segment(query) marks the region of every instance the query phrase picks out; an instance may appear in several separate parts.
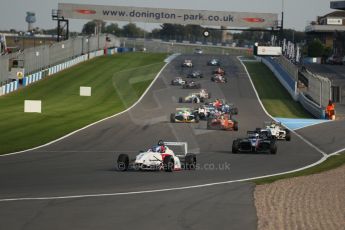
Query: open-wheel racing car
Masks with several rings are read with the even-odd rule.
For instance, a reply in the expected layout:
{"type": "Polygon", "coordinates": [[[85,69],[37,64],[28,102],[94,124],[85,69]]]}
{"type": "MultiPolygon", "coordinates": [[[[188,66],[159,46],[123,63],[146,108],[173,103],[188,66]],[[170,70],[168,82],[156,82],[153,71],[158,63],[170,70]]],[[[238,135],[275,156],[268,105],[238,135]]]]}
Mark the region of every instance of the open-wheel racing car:
{"type": "Polygon", "coordinates": [[[225,113],[235,115],[239,114],[238,113],[238,109],[234,104],[226,102],[224,99],[217,99],[214,101],[208,104],[214,106],[217,110],[222,112],[225,113]]]}
{"type": "Polygon", "coordinates": [[[230,115],[228,114],[222,114],[209,119],[208,118],[207,125],[207,129],[217,130],[234,131],[238,131],[238,122],[232,119],[230,115]]]}
{"type": "Polygon", "coordinates": [[[183,67],[189,67],[189,68],[193,67],[192,60],[188,59],[185,59],[183,63],[180,65],[183,67]]]}
{"type": "Polygon", "coordinates": [[[189,95],[183,98],[184,97],[179,97],[179,103],[197,103],[195,104],[203,103],[205,98],[201,97],[200,96],[200,95],[196,93],[193,93],[189,95]]]}
{"type": "Polygon", "coordinates": [[[171,85],[175,85],[180,86],[178,85],[183,85],[187,84],[187,81],[182,79],[181,77],[179,77],[175,78],[175,79],[171,81],[171,85]]]}
{"type": "Polygon", "coordinates": [[[157,145],[154,146],[146,151],[142,151],[131,161],[128,154],[119,154],[117,161],[117,167],[119,171],[136,170],[161,171],[171,172],[181,170],[183,169],[188,170],[196,170],[196,155],[191,153],[187,153],[188,147],[186,142],[165,142],[160,140],[157,145]],[[168,147],[170,146],[179,146],[183,147],[183,154],[179,155],[175,154],[173,150],[168,147]]]}
{"type": "Polygon", "coordinates": [[[248,131],[247,134],[248,135],[246,138],[242,138],[236,139],[233,141],[232,148],[232,152],[234,153],[243,152],[264,153],[276,154],[277,152],[277,147],[275,139],[273,139],[267,136],[267,133],[256,130],[257,131],[248,131]]]}
{"type": "Polygon", "coordinates": [[[211,77],[211,81],[218,83],[225,83],[227,82],[227,78],[222,75],[218,74],[215,75],[211,77]]]}
{"type": "Polygon", "coordinates": [[[187,78],[203,78],[203,74],[199,71],[194,71],[190,73],[187,75],[187,78]]]}
{"type": "Polygon", "coordinates": [[[225,70],[223,68],[219,67],[215,69],[212,73],[213,74],[220,75],[224,76],[225,74],[225,70]]]}
{"type": "Polygon", "coordinates": [[[170,121],[173,123],[198,123],[199,121],[199,117],[193,113],[192,109],[188,108],[177,108],[176,111],[176,113],[172,113],[170,116],[170,121]]]}
{"type": "Polygon", "coordinates": [[[266,132],[273,138],[278,140],[282,140],[291,141],[291,134],[289,129],[284,128],[280,122],[272,121],[268,121],[264,123],[264,128],[258,128],[256,129],[261,131],[259,132],[266,132]]]}
{"type": "Polygon", "coordinates": [[[192,81],[190,82],[189,82],[183,85],[182,88],[185,89],[199,89],[201,88],[201,84],[199,83],[194,82],[196,81],[192,81]]]}
{"type": "Polygon", "coordinates": [[[207,65],[212,66],[220,66],[220,62],[219,59],[214,59],[216,58],[209,60],[207,63],[207,65]]]}
{"type": "Polygon", "coordinates": [[[196,114],[201,120],[205,120],[209,118],[214,118],[223,114],[236,115],[238,114],[238,109],[232,104],[227,103],[223,100],[219,99],[217,99],[213,102],[205,103],[206,104],[202,105],[194,110],[194,114],[196,114]]]}

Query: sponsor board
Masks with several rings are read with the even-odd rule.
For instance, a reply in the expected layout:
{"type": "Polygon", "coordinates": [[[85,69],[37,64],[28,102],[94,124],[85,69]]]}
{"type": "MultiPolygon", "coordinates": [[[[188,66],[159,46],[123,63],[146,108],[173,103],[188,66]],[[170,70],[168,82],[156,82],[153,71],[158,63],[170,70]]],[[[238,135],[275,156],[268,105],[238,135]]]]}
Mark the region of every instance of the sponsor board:
{"type": "Polygon", "coordinates": [[[343,25],[343,19],[339,18],[327,18],[327,25],[343,25]]]}
{"type": "Polygon", "coordinates": [[[258,46],[257,49],[257,55],[268,56],[278,56],[282,55],[282,48],[280,47],[261,46],[258,46]]]}
{"type": "Polygon", "coordinates": [[[266,13],[233,12],[221,11],[192,10],[182,9],[171,9],[155,8],[139,7],[117,6],[94,5],[59,3],[58,7],[60,16],[65,18],[76,19],[99,20],[136,22],[155,23],[190,24],[206,26],[223,26],[236,28],[241,27],[248,28],[268,28],[277,27],[278,19],[278,14],[266,13]]]}

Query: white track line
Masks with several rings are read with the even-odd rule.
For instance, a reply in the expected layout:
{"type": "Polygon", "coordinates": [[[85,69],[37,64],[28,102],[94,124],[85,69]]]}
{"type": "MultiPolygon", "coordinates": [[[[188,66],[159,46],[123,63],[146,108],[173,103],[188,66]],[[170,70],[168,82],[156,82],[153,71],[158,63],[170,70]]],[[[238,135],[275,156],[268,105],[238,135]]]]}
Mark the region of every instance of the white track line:
{"type": "Polygon", "coordinates": [[[43,145],[32,148],[25,150],[20,151],[6,154],[0,155],[0,157],[4,157],[8,156],[15,155],[27,152],[34,150],[51,145],[52,144],[60,141],[75,134],[92,126],[100,123],[104,121],[118,116],[122,114],[127,112],[137,105],[144,97],[158,78],[162,72],[166,67],[174,58],[178,56],[177,54],[173,54],[170,59],[169,57],[165,59],[166,64],[165,64],[153,80],[149,86],[138,100],[131,106],[125,110],[121,112],[114,115],[110,116],[81,128],[70,133],[62,137],[52,141],[43,145]]]}
{"type": "Polygon", "coordinates": [[[345,148],[338,151],[328,156],[324,156],[318,161],[310,165],[297,169],[280,173],[273,174],[255,177],[243,179],[234,180],[219,182],[204,184],[197,185],[191,186],[177,187],[162,189],[151,190],[135,191],[129,192],[109,193],[93,194],[79,195],[63,196],[41,197],[30,197],[14,198],[0,199],[0,202],[23,201],[28,201],[51,200],[73,199],[88,198],[110,197],[114,196],[133,195],[142,194],[155,193],[162,192],[177,191],[208,187],[220,185],[224,185],[239,182],[245,182],[254,180],[259,179],[291,173],[297,172],[317,165],[321,163],[326,160],[329,156],[338,154],[340,152],[345,150],[345,148]]]}
{"type": "MultiPolygon", "coordinates": [[[[30,197],[14,198],[0,199],[0,202],[21,201],[29,201],[50,200],[72,199],[89,198],[106,197],[117,196],[130,195],[143,194],[163,192],[176,191],[187,190],[197,188],[201,188],[219,185],[224,185],[239,182],[243,182],[266,178],[269,177],[282,175],[297,172],[302,170],[307,169],[320,164],[332,156],[337,155],[345,150],[345,148],[339,150],[328,155],[309,142],[299,135],[298,136],[309,145],[314,148],[318,151],[323,155],[321,159],[309,165],[293,170],[280,173],[273,174],[255,177],[243,179],[234,180],[219,182],[190,186],[178,187],[164,189],[148,190],[127,192],[115,193],[88,194],[83,195],[63,196],[41,197],[30,197]]],[[[269,114],[267,112],[258,96],[258,94],[254,86],[247,69],[241,60],[239,59],[241,63],[245,69],[249,77],[251,83],[259,101],[262,107],[266,114],[274,120],[274,118],[269,114]]],[[[164,65],[163,69],[166,67],[164,65]]],[[[148,89],[152,86],[150,85],[148,89]]]]}

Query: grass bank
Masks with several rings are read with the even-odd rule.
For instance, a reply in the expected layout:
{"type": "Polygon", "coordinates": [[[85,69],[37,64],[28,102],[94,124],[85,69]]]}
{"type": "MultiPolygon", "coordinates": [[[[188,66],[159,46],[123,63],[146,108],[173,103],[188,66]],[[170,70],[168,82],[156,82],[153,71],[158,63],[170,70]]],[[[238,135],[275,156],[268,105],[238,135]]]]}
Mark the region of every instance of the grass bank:
{"type": "Polygon", "coordinates": [[[117,113],[124,110],[135,102],[142,94],[162,67],[164,63],[165,54],[128,53],[114,56],[101,57],[83,63],[40,81],[33,85],[6,96],[0,97],[0,154],[23,150],[44,144],[67,134],[75,130],[106,117],[117,113]],[[24,100],[42,100],[42,114],[34,114],[24,113],[24,100]],[[92,87],[92,97],[79,97],[79,86],[88,86],[92,87]],[[131,92],[126,94],[125,90],[131,92]]]}
{"type": "Polygon", "coordinates": [[[250,75],[261,100],[268,113],[274,117],[295,118],[312,118],[312,116],[297,102],[292,99],[290,95],[275,76],[267,66],[260,62],[244,62],[245,65],[250,75]]]}

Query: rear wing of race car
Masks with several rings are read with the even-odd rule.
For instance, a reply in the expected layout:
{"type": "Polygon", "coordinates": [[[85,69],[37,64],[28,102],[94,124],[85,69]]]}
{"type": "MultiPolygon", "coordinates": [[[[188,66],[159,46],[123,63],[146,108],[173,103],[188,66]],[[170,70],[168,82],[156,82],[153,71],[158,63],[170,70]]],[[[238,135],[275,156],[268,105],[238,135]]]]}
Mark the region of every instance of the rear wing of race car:
{"type": "MultiPolygon", "coordinates": [[[[192,111],[192,109],[190,108],[176,108],[176,111],[192,111]]],[[[174,142],[170,142],[168,143],[172,143],[174,142]]],[[[181,142],[177,142],[175,143],[179,143],[181,142]]]]}
{"type": "Polygon", "coordinates": [[[182,147],[184,152],[183,151],[183,155],[175,155],[178,157],[185,157],[187,155],[188,151],[188,143],[186,142],[164,142],[164,145],[169,146],[180,146],[182,147]]]}
{"type": "Polygon", "coordinates": [[[247,134],[257,134],[259,132],[255,131],[247,131],[247,134]]]}
{"type": "Polygon", "coordinates": [[[264,123],[264,127],[271,126],[271,124],[273,124],[281,126],[282,125],[281,122],[273,121],[265,121],[264,123]]]}

